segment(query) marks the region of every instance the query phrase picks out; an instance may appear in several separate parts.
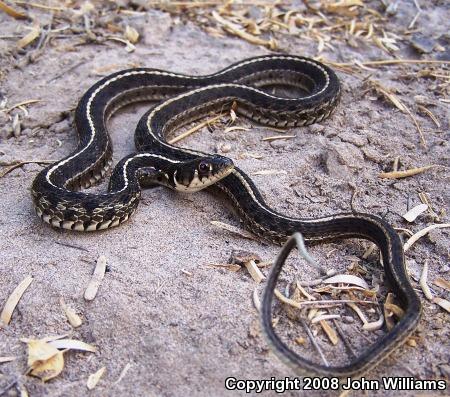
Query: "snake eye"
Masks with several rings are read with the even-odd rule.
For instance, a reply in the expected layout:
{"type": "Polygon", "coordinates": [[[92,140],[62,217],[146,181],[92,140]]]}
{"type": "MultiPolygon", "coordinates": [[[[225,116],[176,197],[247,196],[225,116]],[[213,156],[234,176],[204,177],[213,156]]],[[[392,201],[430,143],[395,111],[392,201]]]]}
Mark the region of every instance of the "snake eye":
{"type": "Polygon", "coordinates": [[[199,164],[198,168],[200,172],[207,172],[209,169],[209,164],[207,162],[203,161],[199,164]]]}

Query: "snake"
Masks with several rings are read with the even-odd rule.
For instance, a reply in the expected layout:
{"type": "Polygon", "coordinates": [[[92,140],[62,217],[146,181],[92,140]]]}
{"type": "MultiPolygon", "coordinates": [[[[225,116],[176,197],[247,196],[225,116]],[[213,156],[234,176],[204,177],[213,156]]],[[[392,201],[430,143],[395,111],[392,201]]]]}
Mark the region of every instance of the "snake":
{"type": "Polygon", "coordinates": [[[286,243],[270,273],[260,312],[263,334],[276,355],[299,374],[345,377],[363,373],[379,363],[406,340],[418,325],[422,311],[421,302],[410,283],[406,270],[402,242],[395,230],[383,219],[375,215],[356,211],[315,218],[296,218],[286,216],[269,207],[250,177],[226,156],[178,147],[168,143],[167,137],[176,130],[211,113],[232,109],[238,114],[262,125],[280,128],[306,126],[323,120],[330,116],[338,104],[341,94],[341,86],[335,71],[321,62],[303,56],[274,54],[255,57],[240,61],[214,74],[195,76],[148,68],[135,68],[122,70],[105,77],[89,88],[80,100],[75,111],[75,124],[78,135],[78,145],[74,152],[43,169],[34,179],[31,190],[35,211],[42,220],[54,227],[83,232],[95,231],[113,228],[127,221],[137,208],[142,188],[159,185],[178,191],[189,193],[204,189],[218,192],[228,198],[235,208],[243,225],[262,239],[279,244],[286,243]],[[349,238],[362,238],[374,242],[380,250],[387,280],[405,311],[405,315],[391,330],[350,363],[338,366],[327,366],[315,363],[302,357],[287,346],[274,331],[272,320],[272,300],[276,284],[285,260],[294,243],[290,236],[299,231],[310,244],[349,238]],[[119,161],[111,172],[112,144],[106,124],[109,118],[125,105],[143,101],[158,102],[139,119],[134,136],[136,151],[119,161]],[[108,192],[96,194],[82,190],[101,182],[110,172],[108,192]],[[274,89],[280,86],[289,88],[295,94],[278,95],[274,89]]]}

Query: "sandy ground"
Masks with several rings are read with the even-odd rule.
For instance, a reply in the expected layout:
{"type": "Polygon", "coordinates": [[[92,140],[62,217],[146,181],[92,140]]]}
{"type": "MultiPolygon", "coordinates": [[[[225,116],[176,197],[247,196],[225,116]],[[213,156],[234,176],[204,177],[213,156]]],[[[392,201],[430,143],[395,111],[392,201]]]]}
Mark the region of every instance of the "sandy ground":
{"type": "MultiPolygon", "coordinates": [[[[0,179],[0,307],[20,281],[30,274],[34,279],[15,311],[10,325],[0,329],[0,356],[17,356],[17,360],[0,365],[0,389],[18,377],[31,396],[77,396],[87,394],[86,377],[106,365],[106,374],[90,395],[217,396],[237,394],[224,390],[224,378],[260,379],[281,378],[294,375],[270,351],[258,331],[258,316],[251,299],[255,284],[246,271],[233,272],[206,265],[227,262],[234,248],[258,253],[265,261],[272,261],[279,248],[230,234],[210,224],[213,219],[239,226],[227,203],[207,193],[183,196],[159,187],[145,191],[139,208],[132,220],[118,228],[95,234],[83,234],[51,229],[34,215],[29,188],[41,165],[28,163],[0,179]],[[26,369],[26,345],[18,340],[23,337],[40,337],[66,334],[99,347],[97,353],[65,353],[65,368],[61,375],[47,383],[22,374],[26,369]],[[95,300],[87,303],[82,297],[99,255],[107,256],[108,270],[95,300]],[[58,301],[61,297],[81,315],[84,324],[74,331],[68,323],[58,301]],[[126,364],[132,365],[120,383],[115,383],[126,364]]],[[[449,111],[427,79],[402,79],[403,67],[385,67],[363,72],[400,91],[402,99],[415,109],[415,95],[425,96],[442,127],[438,128],[427,115],[417,114],[427,140],[427,150],[422,147],[412,120],[367,90],[359,77],[338,70],[343,86],[342,101],[332,118],[312,127],[288,131],[297,137],[269,144],[261,139],[278,133],[238,119],[238,123],[252,130],[223,133],[222,126],[195,135],[181,144],[212,152],[225,146],[236,163],[248,173],[266,169],[287,170],[287,174],[254,176],[254,180],[273,208],[290,215],[314,216],[349,210],[353,194],[353,208],[383,216],[395,226],[416,231],[436,222],[427,211],[410,225],[400,216],[411,206],[419,204],[418,192],[426,192],[441,222],[448,221],[449,186],[448,169],[441,167],[404,180],[383,180],[377,177],[380,172],[391,171],[394,158],[399,156],[402,169],[435,164],[448,166],[448,145],[449,111]],[[261,159],[250,158],[247,153],[261,154],[261,159]]],[[[123,20],[139,29],[142,38],[134,52],[128,54],[120,43],[90,44],[67,50],[63,39],[50,46],[35,62],[24,62],[25,56],[7,54],[10,42],[3,40],[1,93],[8,98],[8,106],[30,99],[41,100],[27,107],[29,115],[22,120],[21,135],[9,137],[11,120],[0,111],[0,161],[59,159],[74,150],[76,139],[72,124],[72,111],[83,92],[102,76],[129,66],[139,65],[195,74],[211,73],[246,57],[270,52],[231,36],[213,37],[191,23],[175,23],[167,13],[152,10],[140,16],[122,16],[123,20]]],[[[450,332],[448,312],[425,300],[417,281],[426,259],[430,265],[429,279],[449,278],[449,229],[438,229],[421,239],[407,254],[407,262],[416,287],[424,302],[424,315],[415,337],[417,347],[404,346],[365,377],[375,379],[384,376],[414,376],[419,379],[449,378],[450,332]]],[[[110,123],[115,148],[114,161],[133,151],[133,127],[147,106],[139,106],[120,112],[110,123]]],[[[344,270],[356,256],[360,258],[369,244],[355,241],[311,248],[311,252],[321,262],[344,270]]],[[[324,55],[338,62],[386,58],[379,48],[357,48],[336,44],[338,50],[324,55]]],[[[419,29],[433,22],[436,37],[445,31],[444,6],[432,6],[420,22],[419,29]]],[[[315,44],[292,39],[286,43],[289,53],[316,56],[315,44]]],[[[18,22],[0,12],[0,34],[15,34],[18,22]]],[[[414,16],[414,10],[401,1],[400,12],[391,22],[400,24],[414,16]]],[[[400,58],[418,57],[406,44],[400,58]]],[[[434,295],[449,299],[449,292],[433,286],[434,295]]],[[[414,395],[409,392],[381,392],[377,395],[414,395]]],[[[360,327],[354,327],[349,337],[359,339],[360,327]]],[[[6,395],[19,395],[14,387],[6,395]]],[[[338,395],[322,391],[316,395],[338,395]]]]}

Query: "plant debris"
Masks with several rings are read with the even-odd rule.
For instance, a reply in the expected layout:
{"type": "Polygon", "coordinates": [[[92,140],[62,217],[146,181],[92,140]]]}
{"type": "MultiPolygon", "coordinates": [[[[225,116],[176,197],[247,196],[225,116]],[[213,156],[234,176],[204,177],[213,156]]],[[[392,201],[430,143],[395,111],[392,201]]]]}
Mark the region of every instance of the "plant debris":
{"type": "Polygon", "coordinates": [[[404,249],[405,253],[417,240],[424,236],[432,230],[439,228],[446,228],[450,227],[450,224],[433,224],[423,229],[416,233],[408,239],[404,245],[404,249]]]}
{"type": "Polygon", "coordinates": [[[90,375],[89,375],[86,386],[90,390],[94,389],[106,371],[106,367],[103,367],[94,373],[90,375]]]}
{"type": "Polygon", "coordinates": [[[423,267],[422,274],[421,274],[419,283],[426,298],[431,301],[433,300],[433,296],[429,287],[427,283],[428,271],[428,261],[426,260],[423,267]]]}
{"type": "Polygon", "coordinates": [[[431,165],[427,166],[415,168],[414,168],[402,171],[385,172],[378,175],[381,178],[393,179],[397,179],[404,178],[416,175],[437,167],[437,165],[431,165]]]}
{"type": "Polygon", "coordinates": [[[97,263],[92,277],[85,291],[84,296],[85,300],[92,301],[95,297],[97,293],[102,280],[103,280],[106,271],[106,267],[107,261],[105,256],[101,255],[97,260],[97,263]]]}
{"type": "Polygon", "coordinates": [[[15,289],[8,298],[0,315],[0,325],[9,325],[10,321],[15,308],[20,300],[22,296],[30,285],[33,280],[33,276],[27,276],[15,289]]]}
{"type": "Polygon", "coordinates": [[[54,378],[60,374],[64,367],[64,359],[63,354],[65,351],[74,349],[89,352],[95,352],[96,348],[93,346],[78,340],[64,339],[56,339],[60,337],[54,338],[32,339],[22,338],[21,341],[28,344],[28,365],[30,374],[43,380],[44,382],[54,378]],[[65,349],[62,351],[59,349],[65,349]]]}
{"type": "Polygon", "coordinates": [[[64,367],[64,363],[63,352],[43,340],[36,340],[32,339],[27,341],[28,347],[28,360],[27,364],[30,369],[30,374],[43,380],[44,382],[56,377],[61,373],[64,367]]]}
{"type": "Polygon", "coordinates": [[[249,232],[244,229],[241,229],[229,224],[224,223],[219,221],[211,221],[210,223],[213,225],[245,238],[253,240],[257,240],[257,239],[253,234],[249,232]]]}
{"type": "Polygon", "coordinates": [[[61,307],[62,307],[69,322],[73,328],[76,328],[82,325],[82,321],[80,317],[77,315],[75,311],[64,302],[63,298],[61,298],[60,301],[61,307]]]}
{"type": "Polygon", "coordinates": [[[428,209],[428,205],[426,204],[420,204],[412,208],[404,214],[402,216],[405,220],[409,222],[413,222],[417,217],[428,209]]]}

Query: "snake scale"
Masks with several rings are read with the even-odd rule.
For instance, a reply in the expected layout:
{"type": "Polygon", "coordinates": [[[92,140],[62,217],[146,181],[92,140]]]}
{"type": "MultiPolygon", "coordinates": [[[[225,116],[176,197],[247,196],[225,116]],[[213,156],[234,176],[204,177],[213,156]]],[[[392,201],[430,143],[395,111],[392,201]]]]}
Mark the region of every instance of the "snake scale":
{"type": "Polygon", "coordinates": [[[42,170],[32,184],[32,196],[37,215],[44,221],[56,227],[79,231],[93,231],[115,227],[126,221],[137,208],[142,187],[158,184],[180,191],[193,192],[205,188],[218,190],[231,200],[246,227],[261,238],[278,243],[288,242],[288,248],[292,248],[292,240],[287,241],[294,232],[301,232],[308,242],[319,242],[347,238],[363,238],[373,241],[380,249],[387,279],[405,311],[405,315],[389,333],[385,335],[349,364],[330,367],[313,363],[294,352],[275,334],[272,323],[271,304],[276,283],[288,251],[283,249],[269,276],[261,310],[263,332],[269,344],[280,358],[298,372],[323,376],[350,376],[363,372],[378,363],[403,342],[418,324],[421,312],[421,304],[409,281],[405,268],[402,244],[398,235],[388,223],[374,215],[356,212],[339,214],[318,218],[291,218],[277,212],[269,207],[250,178],[227,157],[176,147],[167,142],[166,137],[175,130],[214,111],[229,109],[232,104],[236,112],[262,125],[281,127],[305,126],[325,119],[332,113],[338,103],[340,95],[340,84],[336,74],[328,67],[310,58],[288,55],[271,55],[251,58],[232,65],[215,74],[200,76],[192,76],[145,68],[128,69],[109,75],[92,86],[81,98],[75,113],[75,122],[79,139],[78,147],[72,154],[42,170]],[[146,112],[139,122],[135,132],[136,152],[119,161],[112,173],[107,194],[96,194],[78,190],[94,185],[105,177],[111,165],[112,145],[106,126],[107,119],[123,106],[139,101],[159,101],[158,105],[146,112]],[[294,97],[282,97],[271,94],[269,88],[277,85],[291,87],[305,93],[294,97]]]}

